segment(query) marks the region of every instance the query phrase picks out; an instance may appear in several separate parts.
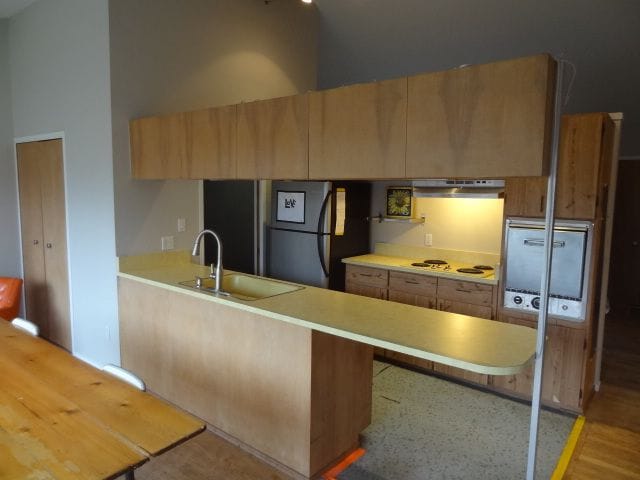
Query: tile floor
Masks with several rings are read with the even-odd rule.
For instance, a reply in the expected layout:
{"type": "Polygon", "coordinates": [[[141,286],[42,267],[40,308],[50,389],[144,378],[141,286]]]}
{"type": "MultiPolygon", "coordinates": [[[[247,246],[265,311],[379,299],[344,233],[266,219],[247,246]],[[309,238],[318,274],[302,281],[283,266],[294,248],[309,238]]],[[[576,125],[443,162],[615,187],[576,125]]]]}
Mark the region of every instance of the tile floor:
{"type": "MultiPolygon", "coordinates": [[[[373,422],[363,433],[363,446],[368,452],[338,476],[339,480],[367,480],[486,479],[521,479],[525,478],[530,412],[530,406],[432,377],[379,362],[374,362],[374,377],[373,422]]],[[[542,410],[540,418],[538,461],[536,478],[549,479],[574,423],[574,417],[542,410]]]]}

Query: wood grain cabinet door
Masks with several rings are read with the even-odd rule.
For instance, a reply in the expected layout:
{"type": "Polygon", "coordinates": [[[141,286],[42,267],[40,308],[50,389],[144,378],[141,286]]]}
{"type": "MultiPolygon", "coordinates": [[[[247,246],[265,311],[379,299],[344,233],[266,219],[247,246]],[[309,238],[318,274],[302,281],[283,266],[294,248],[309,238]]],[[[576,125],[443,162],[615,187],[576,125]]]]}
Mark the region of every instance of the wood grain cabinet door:
{"type": "Polygon", "coordinates": [[[182,177],[182,165],[186,162],[187,148],[187,138],[186,117],[184,113],[170,115],[149,117],[134,120],[130,122],[130,144],[132,176],[137,179],[178,179],[182,177]]]}
{"type": "Polygon", "coordinates": [[[311,93],[309,97],[309,179],[388,179],[405,177],[407,78],[361,84],[311,93]]]}
{"type": "Polygon", "coordinates": [[[189,112],[185,114],[185,132],[186,150],[181,167],[181,178],[192,179],[236,179],[236,106],[232,105],[189,112]]]}
{"type": "Polygon", "coordinates": [[[137,119],[130,122],[130,132],[132,176],[139,179],[236,179],[236,105],[231,105],[181,113],[137,119]]]}
{"type": "Polygon", "coordinates": [[[238,160],[237,177],[243,179],[307,179],[309,170],[308,163],[308,94],[298,95],[246,103],[238,105],[237,143],[238,160]]]}
{"type": "Polygon", "coordinates": [[[555,80],[555,61],[546,54],[518,59],[412,76],[408,80],[407,135],[406,173],[408,178],[478,177],[540,176],[547,173],[548,169],[553,96],[555,80]]]}
{"type": "MultiPolygon", "coordinates": [[[[559,152],[555,209],[555,217],[565,219],[595,219],[603,216],[605,211],[613,149],[613,141],[614,125],[607,115],[602,113],[567,115],[562,116],[559,152]]],[[[546,207],[547,177],[506,178],[504,211],[506,216],[520,216],[543,217],[546,207]]]]}

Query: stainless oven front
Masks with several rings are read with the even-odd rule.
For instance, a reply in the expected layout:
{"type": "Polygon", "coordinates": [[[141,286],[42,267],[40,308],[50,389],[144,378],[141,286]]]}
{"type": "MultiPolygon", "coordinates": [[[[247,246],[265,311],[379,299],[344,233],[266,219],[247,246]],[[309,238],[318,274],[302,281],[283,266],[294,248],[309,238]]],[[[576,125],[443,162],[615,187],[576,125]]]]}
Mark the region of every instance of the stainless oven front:
{"type": "MultiPolygon", "coordinates": [[[[593,224],[585,221],[555,221],[554,232],[548,314],[581,323],[585,318],[588,292],[588,280],[593,224]]],[[[511,218],[506,221],[505,237],[505,251],[504,308],[537,312],[540,304],[540,289],[544,255],[544,221],[537,219],[511,218]]]]}

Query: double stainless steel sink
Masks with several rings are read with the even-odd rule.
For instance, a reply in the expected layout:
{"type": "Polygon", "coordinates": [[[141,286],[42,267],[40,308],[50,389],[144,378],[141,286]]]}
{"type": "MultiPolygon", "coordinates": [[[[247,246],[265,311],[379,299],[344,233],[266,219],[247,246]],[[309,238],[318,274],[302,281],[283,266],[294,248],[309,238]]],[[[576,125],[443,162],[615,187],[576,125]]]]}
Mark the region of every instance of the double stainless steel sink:
{"type": "Polygon", "coordinates": [[[207,277],[179,282],[182,285],[207,293],[218,295],[229,296],[241,300],[249,301],[258,300],[296,291],[304,288],[303,286],[295,285],[269,279],[241,274],[232,273],[223,276],[221,284],[222,292],[215,292],[215,280],[207,277]]]}

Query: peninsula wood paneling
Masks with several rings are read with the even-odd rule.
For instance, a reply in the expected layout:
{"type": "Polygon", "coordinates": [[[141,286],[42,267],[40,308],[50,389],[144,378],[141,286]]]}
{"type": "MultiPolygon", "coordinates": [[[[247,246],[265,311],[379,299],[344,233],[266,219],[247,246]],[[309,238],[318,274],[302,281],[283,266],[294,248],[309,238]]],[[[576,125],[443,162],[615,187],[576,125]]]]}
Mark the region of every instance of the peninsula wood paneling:
{"type": "Polygon", "coordinates": [[[362,84],[311,93],[309,97],[309,179],[364,179],[405,178],[405,170],[407,83],[406,78],[362,84]]]}
{"type": "Polygon", "coordinates": [[[406,175],[408,178],[540,176],[548,173],[549,152],[555,73],[555,63],[548,54],[413,76],[408,79],[407,135],[406,175]]]}
{"type": "Polygon", "coordinates": [[[259,101],[238,105],[237,136],[237,177],[243,179],[308,179],[308,94],[299,95],[259,101]]]}
{"type": "Polygon", "coordinates": [[[372,354],[371,347],[218,303],[121,278],[119,282],[119,307],[122,365],[142,377],[150,390],[191,412],[246,446],[308,478],[319,473],[315,469],[338,459],[346,445],[355,446],[359,431],[370,422],[372,354]]]}

